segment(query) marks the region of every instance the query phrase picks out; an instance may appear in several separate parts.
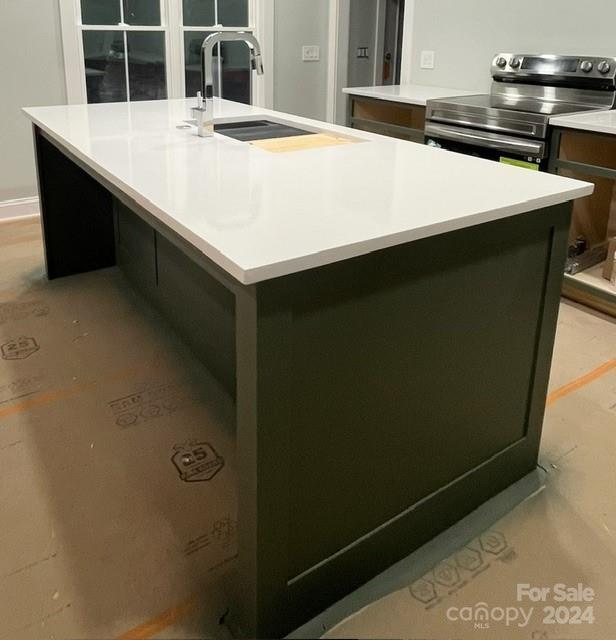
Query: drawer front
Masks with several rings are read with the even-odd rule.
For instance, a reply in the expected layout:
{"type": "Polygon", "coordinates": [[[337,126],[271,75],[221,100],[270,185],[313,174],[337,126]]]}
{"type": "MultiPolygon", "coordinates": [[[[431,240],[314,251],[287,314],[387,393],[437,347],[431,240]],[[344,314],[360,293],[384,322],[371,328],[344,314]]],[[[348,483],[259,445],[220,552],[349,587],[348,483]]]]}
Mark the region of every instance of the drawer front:
{"type": "Polygon", "coordinates": [[[423,144],[426,108],[420,106],[408,105],[377,100],[354,98],[351,105],[351,119],[350,126],[357,129],[423,144]]]}
{"type": "Polygon", "coordinates": [[[607,136],[575,131],[563,131],[561,137],[559,155],[559,159],[593,165],[616,170],[616,136],[607,136]]]}
{"type": "Polygon", "coordinates": [[[379,123],[370,121],[366,121],[355,118],[352,124],[353,128],[360,130],[414,142],[424,144],[424,134],[423,130],[417,130],[405,128],[385,123],[379,123]]]}
{"type": "Polygon", "coordinates": [[[411,129],[424,131],[425,119],[426,108],[421,106],[401,104],[384,101],[370,100],[354,99],[352,113],[353,118],[357,118],[364,121],[371,121],[400,126],[411,129]]]}

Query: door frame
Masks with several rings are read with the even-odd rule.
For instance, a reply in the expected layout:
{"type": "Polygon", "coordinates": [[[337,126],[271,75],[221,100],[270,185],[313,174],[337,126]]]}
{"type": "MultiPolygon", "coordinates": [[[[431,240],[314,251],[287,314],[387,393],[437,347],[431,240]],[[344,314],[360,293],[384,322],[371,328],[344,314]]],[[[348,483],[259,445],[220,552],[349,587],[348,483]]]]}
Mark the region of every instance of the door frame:
{"type": "MultiPolygon", "coordinates": [[[[346,125],[347,96],[341,90],[347,86],[348,70],[348,51],[350,23],[350,0],[330,0],[329,7],[329,45],[327,101],[326,116],[328,122],[346,125]]],[[[412,56],[412,42],[415,8],[415,0],[406,0],[403,27],[403,35],[401,75],[400,84],[410,84],[411,80],[412,56]]],[[[381,15],[382,0],[377,0],[379,4],[377,15],[381,15]]],[[[378,58],[378,54],[375,58],[375,74],[378,58]]]]}
{"type": "MultiPolygon", "coordinates": [[[[64,59],[65,80],[68,104],[86,104],[87,98],[82,33],[80,22],[80,0],[58,0],[59,5],[64,59]]],[[[184,59],[183,28],[181,4],[179,0],[160,0],[162,27],[132,27],[127,30],[165,31],[166,65],[168,99],[183,98],[185,94],[184,59]]],[[[274,8],[272,0],[249,0],[251,29],[261,43],[266,74],[254,77],[252,84],[253,90],[252,101],[254,105],[273,109],[274,97],[274,8]]],[[[235,30],[228,28],[220,28],[220,30],[235,30]]],[[[114,25],[111,29],[118,28],[114,25]]]]}
{"type": "Polygon", "coordinates": [[[403,34],[401,71],[400,84],[411,84],[413,55],[413,33],[415,18],[416,0],[406,0],[405,5],[403,28],[403,34]]]}
{"type": "Polygon", "coordinates": [[[329,41],[327,94],[326,99],[326,118],[328,122],[341,124],[345,124],[346,112],[346,97],[341,91],[346,85],[346,80],[348,76],[348,61],[350,18],[350,0],[330,0],[329,7],[329,41]]]}

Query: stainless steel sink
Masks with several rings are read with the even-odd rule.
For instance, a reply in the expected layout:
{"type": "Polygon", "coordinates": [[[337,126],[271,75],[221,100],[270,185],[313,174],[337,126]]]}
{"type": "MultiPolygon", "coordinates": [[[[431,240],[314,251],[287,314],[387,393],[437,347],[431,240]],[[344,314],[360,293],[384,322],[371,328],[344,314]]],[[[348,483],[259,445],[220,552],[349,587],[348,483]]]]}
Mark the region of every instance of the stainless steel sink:
{"type": "Polygon", "coordinates": [[[249,142],[252,141],[288,137],[309,135],[315,132],[305,130],[282,123],[275,122],[267,120],[250,120],[246,121],[215,124],[214,128],[215,132],[229,137],[236,140],[249,142]]]}

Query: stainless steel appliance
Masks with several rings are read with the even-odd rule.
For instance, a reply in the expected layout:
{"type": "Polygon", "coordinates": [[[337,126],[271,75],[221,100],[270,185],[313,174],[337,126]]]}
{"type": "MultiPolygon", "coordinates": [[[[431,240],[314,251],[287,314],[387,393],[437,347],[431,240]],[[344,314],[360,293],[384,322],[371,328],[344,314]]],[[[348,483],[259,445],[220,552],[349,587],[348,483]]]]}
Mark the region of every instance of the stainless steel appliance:
{"type": "Polygon", "coordinates": [[[546,170],[549,153],[549,121],[552,116],[595,110],[609,110],[616,106],[616,58],[602,58],[554,55],[503,54],[496,55],[492,63],[492,86],[490,94],[432,100],[427,102],[425,135],[427,144],[463,153],[542,170],[546,170]]]}

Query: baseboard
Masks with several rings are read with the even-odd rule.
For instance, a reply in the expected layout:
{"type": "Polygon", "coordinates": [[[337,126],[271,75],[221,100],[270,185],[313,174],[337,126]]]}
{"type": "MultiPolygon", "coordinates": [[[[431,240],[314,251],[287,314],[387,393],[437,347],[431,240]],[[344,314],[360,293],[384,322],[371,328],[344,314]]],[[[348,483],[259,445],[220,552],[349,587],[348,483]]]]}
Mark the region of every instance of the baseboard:
{"type": "Polygon", "coordinates": [[[40,205],[38,197],[30,197],[28,198],[24,198],[4,201],[0,202],[0,222],[39,216],[40,214],[40,205]]]}

